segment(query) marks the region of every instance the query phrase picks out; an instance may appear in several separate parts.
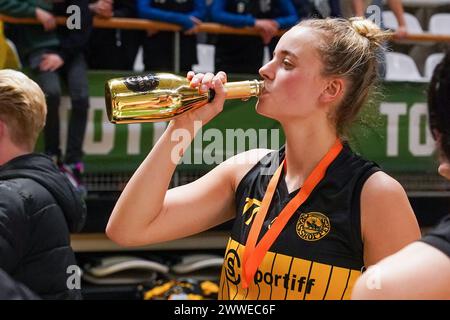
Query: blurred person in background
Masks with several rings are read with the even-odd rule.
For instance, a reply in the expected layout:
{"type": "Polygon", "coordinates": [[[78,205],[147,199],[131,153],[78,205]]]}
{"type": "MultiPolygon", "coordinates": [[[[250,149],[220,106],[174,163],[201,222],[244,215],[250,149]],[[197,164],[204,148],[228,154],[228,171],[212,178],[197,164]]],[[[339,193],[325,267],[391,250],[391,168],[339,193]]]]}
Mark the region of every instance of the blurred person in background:
{"type": "Polygon", "coordinates": [[[82,148],[86,129],[89,101],[87,66],[84,55],[84,51],[88,42],[92,25],[92,18],[88,6],[88,0],[65,0],[54,2],[42,0],[2,0],[0,4],[0,13],[16,17],[37,18],[42,25],[15,25],[8,30],[12,30],[10,39],[15,43],[24,66],[30,68],[33,76],[44,92],[46,97],[48,110],[44,135],[45,153],[51,157],[77,188],[81,194],[86,195],[86,189],[83,183],[84,164],[82,148]],[[64,155],[61,149],[60,136],[60,123],[59,110],[62,91],[61,78],[66,82],[71,102],[71,110],[67,138],[67,147],[64,155]],[[57,26],[55,16],[66,16],[67,7],[75,4],[80,10],[81,29],[70,29],[66,26],[57,26]]]}
{"type": "MultiPolygon", "coordinates": [[[[341,0],[341,10],[344,18],[357,17],[368,17],[374,13],[371,9],[369,13],[367,10],[369,5],[377,6],[380,10],[378,11],[380,15],[379,19],[380,27],[384,29],[384,26],[382,18],[383,4],[383,0],[353,0],[349,1],[345,0],[341,0]]],[[[401,0],[387,0],[388,5],[393,12],[396,18],[398,23],[398,27],[395,32],[395,36],[399,39],[401,39],[407,36],[407,32],[403,6],[401,0]]],[[[380,78],[384,79],[386,74],[386,60],[385,51],[383,50],[378,53],[380,57],[379,72],[380,78]]]]}
{"type": "MultiPolygon", "coordinates": [[[[197,39],[198,25],[205,20],[207,8],[205,0],[137,0],[137,14],[141,18],[180,25],[183,29],[180,35],[180,40],[179,44],[180,52],[180,71],[188,71],[192,69],[192,65],[197,63],[197,39]]],[[[172,71],[175,69],[174,60],[174,32],[161,31],[155,30],[148,30],[143,43],[144,61],[145,69],[155,71],[172,71]]]]}
{"type": "Polygon", "coordinates": [[[76,260],[70,244],[70,232],[79,232],[84,224],[86,213],[85,203],[68,179],[60,172],[49,156],[33,152],[37,139],[45,124],[47,108],[44,94],[38,85],[21,72],[4,69],[0,71],[0,266],[13,280],[21,283],[44,299],[81,299],[80,288],[70,288],[70,267],[76,267],[76,260]]]}
{"type": "Polygon", "coordinates": [[[340,5],[340,0],[291,0],[295,8],[296,8],[297,14],[300,20],[308,18],[316,18],[337,17],[342,17],[340,5]]]}
{"type": "MultiPolygon", "coordinates": [[[[380,13],[383,9],[383,0],[341,0],[341,9],[343,17],[348,18],[356,16],[357,17],[366,17],[374,12],[366,12],[368,6],[373,5],[380,7],[380,13]]],[[[394,14],[396,18],[398,23],[398,27],[395,33],[397,38],[403,38],[407,35],[407,31],[406,22],[404,16],[404,9],[401,0],[387,0],[387,4],[394,14]]],[[[383,27],[382,19],[381,21],[381,27],[383,27]]]]}
{"type": "Polygon", "coordinates": [[[263,65],[264,51],[264,47],[269,45],[269,53],[271,54],[278,40],[277,34],[279,30],[291,28],[298,20],[295,8],[290,0],[257,0],[253,1],[243,0],[214,0],[211,9],[211,17],[214,22],[235,27],[254,27],[258,29],[260,33],[260,37],[254,36],[218,35],[217,38],[215,60],[215,71],[223,70],[229,73],[237,73],[258,74],[259,68],[263,65]]]}
{"type": "MultiPolygon", "coordinates": [[[[359,279],[356,284],[352,295],[352,299],[450,299],[450,215],[448,215],[430,232],[419,241],[413,243],[396,253],[382,260],[367,270],[359,279]]],[[[430,129],[436,142],[440,164],[438,170],[439,174],[450,181],[450,54],[447,53],[444,59],[435,69],[428,92],[428,108],[430,129]]]]}
{"type": "MultiPolygon", "coordinates": [[[[91,69],[116,70],[133,70],[134,64],[139,47],[141,44],[144,36],[144,32],[138,30],[110,29],[95,28],[92,32],[89,43],[87,56],[88,64],[91,69]]],[[[89,5],[91,12],[97,17],[105,19],[114,18],[137,18],[135,2],[130,0],[93,0],[89,5]]]]}

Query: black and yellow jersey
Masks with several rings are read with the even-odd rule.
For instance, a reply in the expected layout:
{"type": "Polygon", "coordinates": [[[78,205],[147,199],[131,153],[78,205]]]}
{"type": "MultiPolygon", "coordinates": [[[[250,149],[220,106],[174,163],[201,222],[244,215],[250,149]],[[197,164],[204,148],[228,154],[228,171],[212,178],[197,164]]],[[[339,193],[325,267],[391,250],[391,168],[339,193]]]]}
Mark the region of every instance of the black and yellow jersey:
{"type": "MultiPolygon", "coordinates": [[[[250,299],[254,300],[269,299],[349,299],[355,281],[359,276],[364,265],[360,218],[360,198],[362,187],[367,178],[379,169],[376,164],[363,159],[352,151],[346,143],[343,149],[329,167],[324,178],[317,186],[306,201],[299,207],[268,251],[246,290],[242,286],[242,269],[243,255],[250,228],[258,212],[270,179],[274,171],[284,157],[284,147],[263,157],[242,179],[236,191],[236,216],[229,241],[226,249],[220,282],[219,299],[250,299]]],[[[259,241],[284,207],[299,191],[288,192],[283,173],[279,181],[260,234],[259,241]]]]}

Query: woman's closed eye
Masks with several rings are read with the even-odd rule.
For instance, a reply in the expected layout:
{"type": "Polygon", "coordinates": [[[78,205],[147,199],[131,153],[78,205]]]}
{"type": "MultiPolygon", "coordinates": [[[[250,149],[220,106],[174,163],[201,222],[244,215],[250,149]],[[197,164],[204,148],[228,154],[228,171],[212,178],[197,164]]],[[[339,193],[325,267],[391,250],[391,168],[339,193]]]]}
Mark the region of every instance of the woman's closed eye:
{"type": "Polygon", "coordinates": [[[283,65],[285,69],[289,70],[294,68],[294,65],[287,59],[283,59],[282,61],[282,65],[283,65]]]}

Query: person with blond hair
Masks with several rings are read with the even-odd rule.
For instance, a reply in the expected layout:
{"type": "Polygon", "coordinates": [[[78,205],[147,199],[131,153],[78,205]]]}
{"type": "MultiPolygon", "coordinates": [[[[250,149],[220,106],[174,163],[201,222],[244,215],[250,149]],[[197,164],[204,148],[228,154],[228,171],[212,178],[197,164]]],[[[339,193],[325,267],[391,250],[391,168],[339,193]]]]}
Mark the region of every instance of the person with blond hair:
{"type": "Polygon", "coordinates": [[[22,284],[44,299],[81,299],[80,288],[72,288],[68,278],[71,274],[69,267],[76,266],[75,256],[70,246],[69,233],[79,231],[84,223],[86,208],[84,202],[68,179],[62,174],[49,156],[33,152],[37,139],[45,124],[47,110],[45,96],[37,84],[21,72],[5,69],[0,71],[0,267],[14,280],[22,284]]]}
{"type": "MultiPolygon", "coordinates": [[[[359,18],[349,20],[328,18],[304,20],[282,36],[275,49],[273,59],[258,71],[264,80],[264,89],[257,102],[255,111],[280,123],[285,133],[285,146],[278,150],[253,149],[230,158],[196,181],[168,190],[171,177],[182,154],[173,152],[174,148],[179,149],[179,141],[172,136],[188,130],[193,138],[199,129],[198,120],[204,125],[222,111],[226,93],[223,86],[227,79],[225,72],[201,74],[187,73],[192,86],[202,90],[215,89],[215,97],[209,104],[172,120],[163,135],[128,183],[115,206],[106,229],[107,235],[121,245],[130,246],[162,242],[195,234],[235,218],[226,250],[220,283],[219,299],[349,299],[353,286],[363,267],[371,265],[421,237],[419,227],[405,192],[400,184],[376,165],[353,152],[345,138],[347,130],[373,90],[377,77],[377,51],[388,35],[372,22],[359,18]]],[[[192,140],[183,140],[186,148],[192,140]]]]}

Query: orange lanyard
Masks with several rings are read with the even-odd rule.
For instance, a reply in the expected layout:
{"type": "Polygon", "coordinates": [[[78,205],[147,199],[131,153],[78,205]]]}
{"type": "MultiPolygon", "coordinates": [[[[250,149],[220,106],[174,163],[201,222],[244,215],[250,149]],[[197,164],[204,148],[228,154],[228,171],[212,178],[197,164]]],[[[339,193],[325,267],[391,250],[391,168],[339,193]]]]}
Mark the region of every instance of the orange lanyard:
{"type": "Polygon", "coordinates": [[[256,244],[260,232],[278,183],[285,161],[282,162],[271,179],[264,195],[260,209],[251,227],[246,243],[243,259],[243,288],[247,288],[256,271],[268,250],[277,238],[289,220],[295,212],[308,198],[316,186],[324,177],[327,169],[343,148],[341,141],[338,138],[332,147],[313,170],[298,193],[282,210],[270,228],[262,238],[258,244],[256,244]]]}

